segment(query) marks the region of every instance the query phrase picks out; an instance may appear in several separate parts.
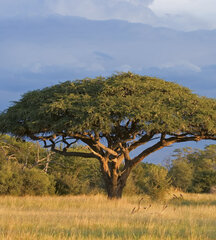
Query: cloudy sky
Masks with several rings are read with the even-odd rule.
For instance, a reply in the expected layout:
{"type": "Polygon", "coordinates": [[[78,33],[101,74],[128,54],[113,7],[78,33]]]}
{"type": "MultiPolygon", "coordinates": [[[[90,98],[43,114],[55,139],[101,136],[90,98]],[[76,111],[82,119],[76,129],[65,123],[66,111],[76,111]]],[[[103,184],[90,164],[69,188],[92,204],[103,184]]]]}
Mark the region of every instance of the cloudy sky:
{"type": "Polygon", "coordinates": [[[145,75],[155,76],[187,86],[197,93],[209,97],[216,97],[216,0],[211,0],[0,0],[0,112],[11,105],[11,101],[19,99],[24,92],[43,87],[67,80],[71,80],[102,75],[106,76],[116,71],[130,71],[145,75]]]}
{"type": "Polygon", "coordinates": [[[209,29],[216,29],[216,0],[137,0],[29,0],[21,0],[17,1],[11,0],[0,0],[0,16],[3,18],[23,16],[46,16],[55,14],[63,16],[78,16],[93,20],[101,20],[116,19],[125,20],[131,22],[149,24],[155,26],[161,26],[184,30],[209,29]]]}
{"type": "Polygon", "coordinates": [[[215,80],[216,62],[215,58],[216,22],[216,0],[103,0],[0,0],[0,79],[1,83],[0,96],[0,111],[9,105],[9,99],[16,100],[24,91],[44,86],[69,79],[84,77],[88,75],[94,76],[100,74],[106,75],[116,71],[133,71],[144,74],[148,74],[179,82],[193,89],[202,95],[215,96],[215,80]]]}

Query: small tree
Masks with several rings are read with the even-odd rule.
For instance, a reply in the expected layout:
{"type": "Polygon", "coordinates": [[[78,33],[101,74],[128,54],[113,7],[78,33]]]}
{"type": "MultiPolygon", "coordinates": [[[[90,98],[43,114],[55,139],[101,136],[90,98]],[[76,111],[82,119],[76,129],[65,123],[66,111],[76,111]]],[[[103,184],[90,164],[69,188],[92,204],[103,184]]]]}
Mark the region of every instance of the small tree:
{"type": "Polygon", "coordinates": [[[192,94],[190,90],[174,83],[155,78],[133,74],[129,72],[112,75],[106,78],[100,77],[93,79],[85,79],[72,82],[68,81],[54,86],[26,93],[21,99],[0,115],[0,128],[2,132],[43,141],[45,147],[67,156],[78,156],[86,158],[95,158],[99,160],[109,198],[120,198],[128,177],[132,169],[146,157],[150,154],[163,148],[175,143],[208,139],[216,139],[216,101],[192,94]],[[69,148],[79,140],[88,147],[89,152],[74,152],[69,148]],[[151,141],[151,145],[141,149],[135,157],[131,157],[131,152],[151,141]],[[63,147],[59,148],[59,143],[64,143],[63,147]]]}

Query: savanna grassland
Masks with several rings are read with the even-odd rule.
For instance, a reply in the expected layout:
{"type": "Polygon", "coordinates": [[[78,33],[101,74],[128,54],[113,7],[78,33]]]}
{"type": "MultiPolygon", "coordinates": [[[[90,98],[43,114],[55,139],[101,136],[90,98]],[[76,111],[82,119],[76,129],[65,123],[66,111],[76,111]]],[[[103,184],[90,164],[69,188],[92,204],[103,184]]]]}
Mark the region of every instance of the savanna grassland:
{"type": "Polygon", "coordinates": [[[124,197],[120,200],[109,200],[103,195],[90,196],[40,197],[14,197],[10,196],[0,197],[0,239],[21,240],[48,239],[112,239],[150,239],[154,240],[159,239],[171,239],[175,240],[180,239],[200,240],[211,239],[216,239],[216,195],[202,194],[184,194],[183,198],[167,200],[163,202],[154,203],[145,197],[139,204],[140,197],[136,196],[132,197],[124,197]]]}

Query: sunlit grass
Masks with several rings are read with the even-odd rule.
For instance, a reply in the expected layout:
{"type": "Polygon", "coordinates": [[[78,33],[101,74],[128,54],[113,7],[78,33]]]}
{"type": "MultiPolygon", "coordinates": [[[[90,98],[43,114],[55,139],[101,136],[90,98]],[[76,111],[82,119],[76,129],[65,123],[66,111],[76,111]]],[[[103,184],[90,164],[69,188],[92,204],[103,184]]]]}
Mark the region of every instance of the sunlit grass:
{"type": "Polygon", "coordinates": [[[189,239],[193,240],[216,239],[216,195],[184,194],[184,199],[167,200],[166,202],[153,203],[145,197],[141,202],[139,211],[138,206],[139,196],[129,197],[124,197],[120,200],[110,201],[106,197],[101,195],[93,196],[46,197],[0,197],[0,239],[23,239],[47,239],[45,240],[54,239],[150,239],[154,240],[159,239],[189,239]],[[131,213],[136,206],[135,213],[131,213]]]}

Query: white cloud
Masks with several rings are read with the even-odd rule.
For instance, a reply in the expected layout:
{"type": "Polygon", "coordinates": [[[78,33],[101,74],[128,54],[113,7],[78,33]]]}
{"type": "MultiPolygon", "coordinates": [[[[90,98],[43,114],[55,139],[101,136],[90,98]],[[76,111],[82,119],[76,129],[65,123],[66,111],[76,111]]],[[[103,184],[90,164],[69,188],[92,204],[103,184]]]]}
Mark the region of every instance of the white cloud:
{"type": "Polygon", "coordinates": [[[55,0],[55,4],[53,0],[49,5],[53,12],[65,16],[79,16],[94,20],[103,20],[116,19],[125,20],[131,22],[137,22],[148,23],[150,24],[155,21],[155,17],[151,10],[147,6],[154,0],[84,0],[80,1],[68,0],[55,0]]]}
{"type": "Polygon", "coordinates": [[[178,26],[182,28],[187,30],[200,29],[204,28],[205,29],[212,29],[216,28],[216,1],[214,0],[158,0],[154,0],[149,6],[152,11],[162,20],[165,25],[173,27],[173,25],[177,27],[178,26]]]}
{"type": "Polygon", "coordinates": [[[216,0],[142,0],[84,0],[80,1],[76,0],[47,0],[50,10],[55,13],[65,16],[79,16],[95,20],[103,20],[114,19],[125,20],[131,22],[138,22],[148,24],[155,26],[160,26],[183,30],[210,29],[216,28],[216,0]]]}
{"type": "Polygon", "coordinates": [[[113,18],[131,21],[139,21],[143,22],[147,16],[152,14],[152,11],[147,6],[154,0],[80,0],[16,0],[0,0],[0,17],[35,16],[47,15],[54,14],[59,14],[65,16],[78,16],[87,18],[100,20],[113,19],[113,18]]]}
{"type": "Polygon", "coordinates": [[[150,8],[156,13],[160,15],[169,14],[186,14],[194,16],[202,17],[208,17],[209,13],[211,16],[211,14],[215,15],[216,11],[216,1],[214,0],[180,0],[182,1],[176,0],[155,0],[150,4],[150,8]]]}
{"type": "Polygon", "coordinates": [[[0,18],[11,17],[47,16],[54,14],[65,16],[78,16],[93,20],[107,20],[114,19],[125,20],[131,22],[137,22],[147,24],[154,26],[160,26],[183,30],[210,29],[216,29],[216,0],[80,0],[5,0],[0,0],[0,18]]]}

